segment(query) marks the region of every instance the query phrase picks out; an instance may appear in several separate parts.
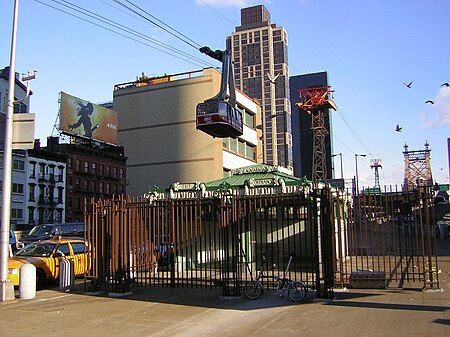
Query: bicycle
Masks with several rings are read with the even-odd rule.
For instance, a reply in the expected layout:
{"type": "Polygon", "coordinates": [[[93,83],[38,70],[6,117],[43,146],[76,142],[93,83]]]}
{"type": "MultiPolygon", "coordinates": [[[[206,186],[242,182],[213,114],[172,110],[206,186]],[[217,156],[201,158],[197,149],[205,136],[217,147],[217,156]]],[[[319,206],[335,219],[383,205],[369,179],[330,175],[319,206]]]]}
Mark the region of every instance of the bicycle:
{"type": "MultiPolygon", "coordinates": [[[[295,302],[301,302],[306,297],[307,291],[306,285],[302,282],[297,281],[293,281],[285,277],[289,270],[294,254],[290,254],[289,261],[287,267],[282,278],[278,277],[274,277],[277,283],[277,287],[276,290],[282,298],[287,289],[289,299],[295,302]]],[[[262,284],[260,280],[264,277],[263,271],[263,267],[267,261],[264,253],[263,256],[261,268],[256,278],[249,281],[244,285],[244,294],[248,299],[253,300],[258,299],[264,293],[262,284]]]]}

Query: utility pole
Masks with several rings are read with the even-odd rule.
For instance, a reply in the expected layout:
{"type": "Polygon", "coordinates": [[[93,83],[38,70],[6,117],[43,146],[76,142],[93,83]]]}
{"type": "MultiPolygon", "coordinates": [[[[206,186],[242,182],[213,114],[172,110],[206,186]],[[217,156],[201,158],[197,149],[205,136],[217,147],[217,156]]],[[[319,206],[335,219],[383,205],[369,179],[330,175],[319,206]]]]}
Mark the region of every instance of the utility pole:
{"type": "Polygon", "coordinates": [[[2,192],[3,196],[2,201],[2,221],[0,229],[0,297],[1,302],[14,300],[15,297],[13,284],[8,279],[9,240],[11,201],[12,152],[13,122],[14,101],[15,81],[16,44],[19,0],[14,0],[14,7],[12,36],[9,73],[8,82],[8,89],[5,134],[3,175],[2,192]]]}

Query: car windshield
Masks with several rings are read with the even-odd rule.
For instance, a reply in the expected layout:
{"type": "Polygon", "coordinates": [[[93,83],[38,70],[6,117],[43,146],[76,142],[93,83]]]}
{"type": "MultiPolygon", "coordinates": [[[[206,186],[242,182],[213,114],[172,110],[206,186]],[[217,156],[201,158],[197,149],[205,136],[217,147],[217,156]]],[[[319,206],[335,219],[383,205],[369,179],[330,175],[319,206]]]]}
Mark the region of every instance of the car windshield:
{"type": "Polygon", "coordinates": [[[54,225],[38,225],[40,226],[35,226],[29,233],[28,235],[31,236],[35,236],[48,235],[52,232],[53,226],[54,225]]]}
{"type": "Polygon", "coordinates": [[[56,244],[52,243],[35,243],[27,246],[18,252],[17,251],[16,256],[23,256],[42,257],[49,257],[52,253],[54,250],[56,246],[56,244]]]}

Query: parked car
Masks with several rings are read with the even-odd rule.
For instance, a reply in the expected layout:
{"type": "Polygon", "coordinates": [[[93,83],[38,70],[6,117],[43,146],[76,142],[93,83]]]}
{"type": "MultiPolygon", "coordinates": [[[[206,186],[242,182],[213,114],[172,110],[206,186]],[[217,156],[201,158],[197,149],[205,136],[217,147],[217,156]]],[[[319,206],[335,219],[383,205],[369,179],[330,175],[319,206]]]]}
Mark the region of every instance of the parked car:
{"type": "Polygon", "coordinates": [[[10,227],[9,234],[9,238],[10,252],[10,256],[13,256],[18,249],[19,247],[17,239],[14,231],[10,227]]]}
{"type": "Polygon", "coordinates": [[[34,226],[28,234],[23,236],[19,241],[19,247],[22,248],[31,243],[42,240],[48,239],[55,236],[63,236],[67,237],[69,236],[80,237],[80,238],[84,237],[85,225],[81,222],[76,223],[50,224],[42,224],[34,226]]]}
{"type": "Polygon", "coordinates": [[[20,269],[24,264],[31,263],[36,267],[36,285],[38,290],[44,287],[48,281],[53,281],[59,279],[61,261],[70,260],[74,261],[74,275],[79,276],[84,275],[90,268],[90,263],[87,257],[89,247],[82,238],[53,238],[32,243],[17,252],[16,255],[8,260],[8,279],[17,287],[20,283],[20,269]]]}

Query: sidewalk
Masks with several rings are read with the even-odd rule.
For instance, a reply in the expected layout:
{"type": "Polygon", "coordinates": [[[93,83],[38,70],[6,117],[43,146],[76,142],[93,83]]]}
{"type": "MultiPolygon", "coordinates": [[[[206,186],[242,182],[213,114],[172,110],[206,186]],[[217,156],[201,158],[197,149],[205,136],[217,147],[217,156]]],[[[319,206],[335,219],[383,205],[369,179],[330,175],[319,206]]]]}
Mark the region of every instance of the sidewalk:
{"type": "MultiPolygon", "coordinates": [[[[335,301],[321,302],[314,300],[314,294],[310,293],[304,302],[296,304],[286,298],[280,298],[275,294],[264,294],[259,300],[251,301],[242,298],[222,299],[219,290],[163,289],[136,289],[128,296],[114,298],[83,294],[78,288],[68,294],[51,289],[39,291],[35,299],[0,303],[0,336],[62,336],[66,337],[79,336],[243,336],[335,336],[450,336],[450,256],[439,256],[441,273],[439,277],[441,289],[429,291],[391,289],[383,290],[350,289],[346,291],[336,291],[335,301]]],[[[450,246],[450,240],[445,243],[450,246]]]]}

